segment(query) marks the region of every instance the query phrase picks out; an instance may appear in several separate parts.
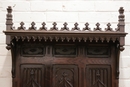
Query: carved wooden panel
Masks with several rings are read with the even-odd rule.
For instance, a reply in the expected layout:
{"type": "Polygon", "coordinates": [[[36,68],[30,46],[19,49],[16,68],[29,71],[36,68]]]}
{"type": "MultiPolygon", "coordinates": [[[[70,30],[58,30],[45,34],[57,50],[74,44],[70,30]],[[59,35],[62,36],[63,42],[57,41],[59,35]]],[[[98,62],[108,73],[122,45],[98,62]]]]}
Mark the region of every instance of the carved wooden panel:
{"type": "Polygon", "coordinates": [[[24,56],[44,56],[45,52],[45,50],[43,46],[39,46],[35,44],[26,44],[28,45],[23,45],[21,49],[21,55],[24,56]]]}
{"type": "Polygon", "coordinates": [[[21,87],[44,87],[44,65],[38,65],[32,64],[34,65],[21,65],[21,84],[22,82],[21,87]]]}
{"type": "Polygon", "coordinates": [[[90,83],[86,85],[88,85],[88,87],[111,87],[111,81],[112,83],[111,74],[111,67],[107,65],[89,65],[87,66],[86,67],[86,73],[87,83],[90,83]]]}
{"type": "Polygon", "coordinates": [[[75,65],[53,65],[53,87],[78,87],[78,67],[75,65]]]}
{"type": "Polygon", "coordinates": [[[54,45],[53,54],[55,56],[68,56],[69,57],[78,55],[77,54],[77,49],[75,45],[56,45],[55,47],[54,45]]]}
{"type": "Polygon", "coordinates": [[[102,46],[91,46],[87,47],[86,51],[87,49],[87,56],[90,57],[96,57],[98,58],[101,57],[99,58],[104,57],[109,57],[110,55],[110,47],[106,46],[100,47],[102,46]]]}

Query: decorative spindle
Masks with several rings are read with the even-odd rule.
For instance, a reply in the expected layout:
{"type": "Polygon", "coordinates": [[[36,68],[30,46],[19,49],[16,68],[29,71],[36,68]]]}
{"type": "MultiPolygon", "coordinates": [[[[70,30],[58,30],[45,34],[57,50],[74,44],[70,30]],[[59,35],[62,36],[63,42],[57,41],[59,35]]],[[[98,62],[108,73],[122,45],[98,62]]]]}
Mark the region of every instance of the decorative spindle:
{"type": "Polygon", "coordinates": [[[55,21],[53,24],[53,27],[50,29],[51,31],[56,30],[57,32],[58,28],[56,27],[57,23],[55,21]]]}
{"type": "Polygon", "coordinates": [[[94,28],[94,31],[101,31],[101,28],[99,26],[101,25],[98,23],[95,25],[98,27],[94,28]]]}
{"type": "Polygon", "coordinates": [[[11,6],[8,6],[7,11],[8,12],[6,16],[6,30],[12,30],[13,23],[12,18],[13,17],[12,14],[12,10],[11,6]]]}
{"type": "Polygon", "coordinates": [[[74,28],[72,28],[72,32],[73,31],[77,30],[80,31],[80,28],[77,26],[80,25],[76,22],[74,25],[74,28]]]}
{"type": "Polygon", "coordinates": [[[107,28],[104,29],[107,31],[113,31],[111,27],[110,28],[111,24],[109,22],[107,25],[107,28]]]}
{"type": "Polygon", "coordinates": [[[46,23],[44,22],[43,21],[42,26],[39,30],[43,30],[47,31],[47,28],[45,27],[46,23]]]}
{"type": "Polygon", "coordinates": [[[32,22],[31,25],[32,26],[28,29],[31,30],[36,30],[35,23],[36,22],[32,22]]]}
{"type": "Polygon", "coordinates": [[[68,25],[66,21],[63,25],[65,26],[62,28],[61,27],[61,31],[65,30],[69,31],[69,28],[66,26],[68,25]]]}
{"type": "Polygon", "coordinates": [[[25,22],[21,22],[20,25],[20,27],[18,27],[18,30],[25,30],[24,23],[25,22]]]}
{"type": "Polygon", "coordinates": [[[118,15],[119,21],[119,26],[120,32],[124,32],[124,28],[125,24],[124,22],[125,18],[124,20],[125,14],[124,16],[124,11],[123,7],[120,7],[119,12],[119,17],[118,15]]]}
{"type": "Polygon", "coordinates": [[[86,23],[85,24],[85,28],[83,28],[83,31],[91,31],[89,27],[88,28],[89,24],[88,22],[86,23]]]}

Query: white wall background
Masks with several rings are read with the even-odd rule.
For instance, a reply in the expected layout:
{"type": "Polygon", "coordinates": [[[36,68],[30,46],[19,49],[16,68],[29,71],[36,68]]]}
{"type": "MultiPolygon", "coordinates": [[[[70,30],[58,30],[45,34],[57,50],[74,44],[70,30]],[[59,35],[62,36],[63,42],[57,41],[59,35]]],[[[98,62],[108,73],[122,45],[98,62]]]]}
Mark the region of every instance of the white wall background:
{"type": "MultiPolygon", "coordinates": [[[[77,22],[79,23],[79,27],[84,27],[85,22],[89,22],[91,29],[93,29],[94,28],[96,23],[98,22],[100,23],[102,28],[105,28],[107,23],[109,22],[111,23],[113,28],[115,29],[118,21],[118,11],[119,7],[124,7],[125,11],[125,24],[126,22],[125,30],[128,34],[130,31],[130,0],[76,0],[27,0],[0,0],[0,87],[11,87],[12,83],[11,74],[11,56],[10,51],[6,50],[5,45],[6,47],[5,40],[5,35],[3,34],[3,30],[5,30],[6,12],[7,14],[6,9],[8,6],[12,6],[13,10],[13,15],[14,27],[18,27],[20,22],[24,20],[26,28],[28,28],[29,27],[31,22],[34,21],[36,22],[36,26],[39,28],[40,27],[42,22],[46,22],[47,24],[46,26],[50,28],[52,24],[54,21],[58,23],[57,27],[61,28],[61,27],[64,22],[68,22],[69,26],[69,28],[73,27],[73,23],[77,22]]],[[[119,87],[130,87],[130,42],[129,37],[130,39],[130,35],[129,33],[126,37],[126,41],[125,50],[121,53],[120,64],[120,81],[119,87]]]]}

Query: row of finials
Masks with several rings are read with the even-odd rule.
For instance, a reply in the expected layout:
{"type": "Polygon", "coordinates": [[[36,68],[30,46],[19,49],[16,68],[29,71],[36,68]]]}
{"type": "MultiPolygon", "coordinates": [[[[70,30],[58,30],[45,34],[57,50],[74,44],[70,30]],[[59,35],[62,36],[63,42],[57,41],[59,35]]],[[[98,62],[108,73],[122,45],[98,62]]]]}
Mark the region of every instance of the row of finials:
{"type": "MultiPolygon", "coordinates": [[[[50,31],[56,30],[57,32],[58,30],[57,26],[56,28],[57,23],[55,22],[54,21],[52,25],[54,26],[50,28],[50,31]]],[[[92,31],[89,27],[89,23],[87,23],[89,22],[85,23],[85,29],[84,27],[82,31],[92,31]]],[[[63,28],[62,26],[61,31],[65,31],[63,30],[69,31],[69,28],[66,26],[69,25],[65,22],[63,25],[63,28]]],[[[73,29],[72,27],[72,31],[78,30],[76,31],[81,31],[79,27],[78,28],[78,24],[77,21],[74,25],[73,29]]],[[[17,30],[25,30],[24,23],[25,22],[21,22],[20,24],[20,28],[19,26],[17,30]]],[[[35,23],[36,22],[32,22],[31,24],[31,28],[30,26],[28,30],[36,30],[35,23]]],[[[102,31],[100,27],[100,24],[98,23],[96,23],[96,28],[94,28],[94,31],[102,31]]],[[[107,28],[105,28],[105,31],[113,31],[115,30],[112,30],[111,26],[110,28],[111,24],[109,22],[107,25],[107,28]]],[[[47,27],[45,27],[46,23],[44,22],[43,21],[42,26],[39,30],[43,30],[47,31],[47,27]]],[[[119,26],[118,29],[117,27],[115,31],[120,31],[119,30],[119,26]]],[[[11,29],[14,30],[14,28],[11,29]]]]}

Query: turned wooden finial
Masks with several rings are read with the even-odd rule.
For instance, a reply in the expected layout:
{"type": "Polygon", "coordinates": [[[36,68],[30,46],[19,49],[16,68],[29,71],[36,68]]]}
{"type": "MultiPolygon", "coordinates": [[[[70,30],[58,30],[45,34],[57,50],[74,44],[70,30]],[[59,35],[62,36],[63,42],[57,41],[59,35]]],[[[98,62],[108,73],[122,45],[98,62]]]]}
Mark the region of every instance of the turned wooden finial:
{"type": "Polygon", "coordinates": [[[124,19],[125,21],[124,17],[125,19],[124,11],[123,7],[120,7],[119,12],[119,17],[118,15],[119,21],[119,30],[120,32],[124,32],[124,27],[125,26],[124,19]]]}
{"type": "Polygon", "coordinates": [[[7,11],[8,12],[6,16],[6,30],[11,30],[12,28],[13,23],[12,20],[12,16],[11,12],[12,14],[12,10],[11,6],[8,6],[7,11]]]}

